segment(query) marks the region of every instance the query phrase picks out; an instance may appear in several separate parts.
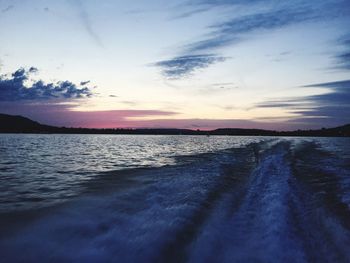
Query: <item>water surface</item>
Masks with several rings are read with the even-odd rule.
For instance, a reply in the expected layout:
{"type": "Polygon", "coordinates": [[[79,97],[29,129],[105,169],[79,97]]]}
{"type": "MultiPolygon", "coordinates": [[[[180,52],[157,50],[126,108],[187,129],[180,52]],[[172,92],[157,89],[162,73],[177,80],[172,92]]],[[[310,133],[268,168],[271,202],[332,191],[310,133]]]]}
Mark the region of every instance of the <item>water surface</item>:
{"type": "Polygon", "coordinates": [[[350,140],[346,138],[288,138],[254,137],[155,136],[47,135],[1,135],[1,209],[0,256],[7,262],[274,262],[350,262],[350,140]]]}

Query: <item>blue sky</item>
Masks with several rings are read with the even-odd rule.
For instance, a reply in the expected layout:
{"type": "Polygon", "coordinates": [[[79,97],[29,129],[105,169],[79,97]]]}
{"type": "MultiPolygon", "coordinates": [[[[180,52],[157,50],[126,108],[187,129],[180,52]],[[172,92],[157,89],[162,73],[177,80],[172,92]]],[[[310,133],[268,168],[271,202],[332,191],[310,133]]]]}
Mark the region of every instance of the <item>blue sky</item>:
{"type": "Polygon", "coordinates": [[[0,0],[0,112],[27,116],[44,123],[58,125],[92,127],[171,127],[212,129],[219,127],[240,127],[281,129],[316,128],[340,125],[350,122],[350,2],[345,0],[287,1],[263,0],[232,0],[132,1],[50,0],[0,0]]]}

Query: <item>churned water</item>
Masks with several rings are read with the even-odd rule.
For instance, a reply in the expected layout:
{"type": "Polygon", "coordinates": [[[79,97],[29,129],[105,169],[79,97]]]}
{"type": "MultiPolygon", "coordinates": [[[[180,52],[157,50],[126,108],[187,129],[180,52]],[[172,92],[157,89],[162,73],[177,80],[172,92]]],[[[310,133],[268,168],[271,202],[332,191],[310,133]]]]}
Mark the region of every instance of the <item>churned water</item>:
{"type": "Polygon", "coordinates": [[[299,138],[200,136],[58,135],[0,135],[0,208],[0,258],[6,262],[350,262],[350,140],[346,138],[299,138]]]}

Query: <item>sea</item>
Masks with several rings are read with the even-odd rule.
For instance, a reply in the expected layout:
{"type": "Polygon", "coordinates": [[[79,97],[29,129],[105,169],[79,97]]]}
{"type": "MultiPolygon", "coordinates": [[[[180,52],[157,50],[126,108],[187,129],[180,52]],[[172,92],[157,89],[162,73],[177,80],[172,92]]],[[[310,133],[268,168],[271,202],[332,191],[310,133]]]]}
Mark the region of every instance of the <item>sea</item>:
{"type": "Polygon", "coordinates": [[[0,262],[243,262],[350,262],[350,138],[276,137],[153,135],[0,134],[0,262]]]}

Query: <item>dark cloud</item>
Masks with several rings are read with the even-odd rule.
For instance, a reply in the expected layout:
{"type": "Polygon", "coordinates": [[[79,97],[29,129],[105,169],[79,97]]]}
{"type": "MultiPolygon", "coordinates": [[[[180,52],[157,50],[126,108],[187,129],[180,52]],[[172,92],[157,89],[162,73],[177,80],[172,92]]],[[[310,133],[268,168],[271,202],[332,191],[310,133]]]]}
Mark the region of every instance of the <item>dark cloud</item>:
{"type": "Polygon", "coordinates": [[[240,42],[246,34],[258,31],[265,31],[279,28],[293,24],[298,23],[315,18],[315,16],[307,10],[300,8],[294,8],[292,9],[282,9],[248,15],[232,19],[219,24],[213,25],[209,28],[212,30],[207,38],[189,44],[184,48],[190,52],[201,52],[215,49],[240,42]]]}
{"type": "Polygon", "coordinates": [[[343,112],[348,114],[350,118],[350,111],[349,113],[350,105],[350,80],[342,80],[344,81],[340,81],[323,83],[309,85],[303,86],[306,87],[317,87],[326,88],[330,89],[330,92],[325,94],[318,95],[308,96],[308,100],[315,102],[320,105],[330,107],[328,106],[341,107],[345,107],[349,110],[346,112],[347,111],[343,112]]]}
{"type": "Polygon", "coordinates": [[[300,97],[292,98],[288,98],[265,102],[255,105],[259,108],[282,108],[286,109],[290,112],[298,115],[300,117],[292,118],[289,122],[299,122],[316,123],[330,125],[336,125],[348,123],[350,122],[350,80],[344,80],[340,81],[330,82],[307,85],[302,87],[314,87],[325,88],[328,92],[323,94],[300,97]]]}
{"type": "Polygon", "coordinates": [[[214,63],[226,60],[228,58],[219,56],[212,54],[204,54],[200,55],[188,55],[176,57],[169,60],[159,61],[153,65],[160,67],[164,76],[174,79],[184,77],[189,75],[195,71],[199,69],[205,68],[214,63]]]}
{"type": "Polygon", "coordinates": [[[37,73],[38,71],[39,70],[35,67],[30,67],[28,71],[30,73],[37,73]]]}
{"type": "Polygon", "coordinates": [[[337,55],[336,59],[337,57],[339,67],[340,67],[344,69],[350,70],[350,49],[348,52],[344,52],[338,55],[337,55]]]}
{"type": "MultiPolygon", "coordinates": [[[[310,13],[314,13],[317,17],[334,16],[339,16],[348,15],[350,11],[349,8],[350,4],[349,4],[348,0],[316,0],[312,1],[296,0],[287,1],[265,0],[190,0],[184,2],[182,6],[186,9],[185,15],[187,13],[191,15],[196,14],[196,9],[198,13],[209,10],[215,8],[225,8],[225,10],[230,10],[229,8],[234,7],[232,8],[240,7],[252,10],[260,8],[262,9],[271,8],[269,9],[281,10],[304,9],[310,13]]],[[[237,12],[232,12],[233,16],[237,16],[237,12]]]]}
{"type": "Polygon", "coordinates": [[[350,80],[344,80],[340,81],[328,82],[322,83],[312,84],[301,86],[304,87],[324,87],[329,88],[333,90],[346,90],[350,89],[350,80]]]}
{"type": "Polygon", "coordinates": [[[290,101],[284,102],[286,101],[275,100],[277,101],[271,101],[260,103],[259,102],[256,106],[260,108],[295,108],[304,107],[297,102],[290,101]]]}
{"type": "Polygon", "coordinates": [[[337,41],[342,48],[342,50],[336,55],[335,56],[335,60],[336,68],[341,69],[350,70],[350,35],[346,35],[348,36],[343,37],[337,41]]]}
{"type": "Polygon", "coordinates": [[[32,67],[27,70],[21,68],[14,72],[9,76],[4,75],[0,76],[0,101],[13,101],[36,100],[43,101],[41,100],[63,99],[65,100],[70,99],[74,99],[93,96],[91,90],[87,87],[78,86],[70,81],[61,81],[54,83],[46,83],[41,80],[35,81],[27,84],[30,75],[37,72],[38,68],[32,67]]]}
{"type": "Polygon", "coordinates": [[[81,84],[79,85],[84,86],[90,83],[90,81],[83,81],[79,83],[81,84]]]}

